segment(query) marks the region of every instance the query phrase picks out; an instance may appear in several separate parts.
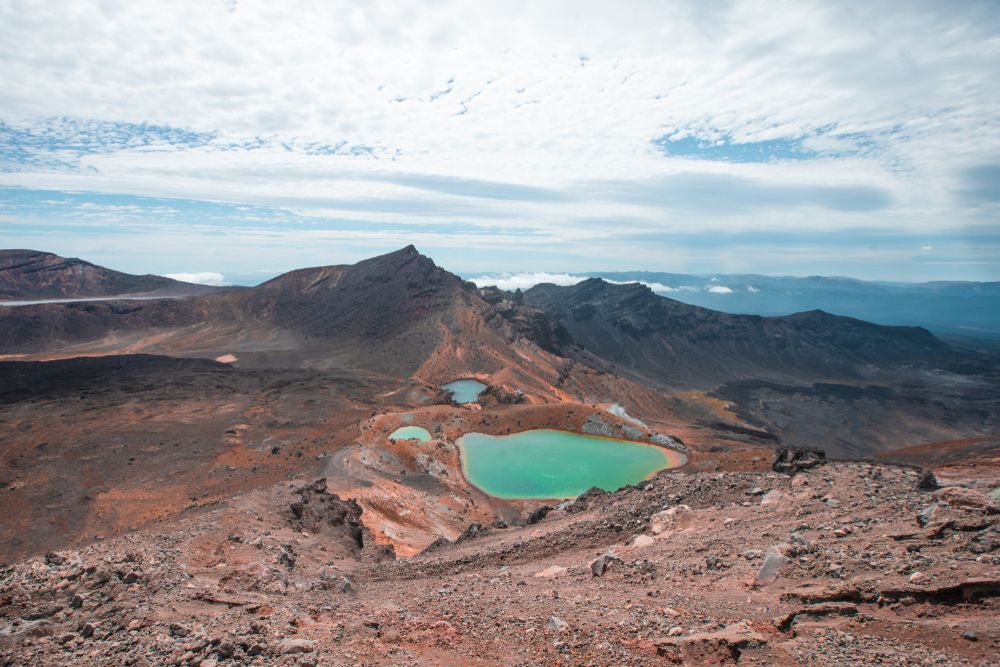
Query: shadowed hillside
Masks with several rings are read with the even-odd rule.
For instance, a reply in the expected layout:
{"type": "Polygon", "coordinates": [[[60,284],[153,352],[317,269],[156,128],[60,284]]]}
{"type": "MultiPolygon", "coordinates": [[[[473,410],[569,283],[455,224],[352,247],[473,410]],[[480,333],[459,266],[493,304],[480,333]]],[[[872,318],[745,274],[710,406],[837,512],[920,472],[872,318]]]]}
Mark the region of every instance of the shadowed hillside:
{"type": "Polygon", "coordinates": [[[159,276],[150,275],[136,276],[112,270],[75,258],[64,258],[54,254],[29,250],[0,250],[0,300],[33,300],[99,297],[125,295],[187,296],[211,294],[230,289],[187,283],[159,276]]]}
{"type": "Polygon", "coordinates": [[[565,327],[575,340],[591,353],[624,368],[668,384],[706,388],[728,380],[751,377],[859,378],[861,365],[908,362],[951,353],[951,348],[927,331],[916,327],[887,327],[815,311],[779,317],[732,315],[685,304],[658,296],[641,284],[614,285],[597,278],[566,287],[543,283],[524,292],[525,303],[539,308],[565,327]]]}

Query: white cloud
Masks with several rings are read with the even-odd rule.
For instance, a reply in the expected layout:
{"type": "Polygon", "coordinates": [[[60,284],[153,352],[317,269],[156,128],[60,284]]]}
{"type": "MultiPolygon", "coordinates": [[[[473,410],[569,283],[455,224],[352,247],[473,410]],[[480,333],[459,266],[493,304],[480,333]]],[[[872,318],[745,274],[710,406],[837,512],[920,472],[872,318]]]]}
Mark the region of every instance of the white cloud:
{"type": "Polygon", "coordinates": [[[713,285],[707,287],[707,291],[713,293],[717,293],[726,294],[734,292],[731,288],[725,286],[713,285]]]}
{"type": "Polygon", "coordinates": [[[485,276],[469,279],[480,288],[487,286],[495,286],[502,290],[511,291],[518,289],[525,290],[542,283],[550,283],[562,286],[569,286],[574,285],[587,279],[587,277],[564,274],[553,274],[542,272],[538,273],[504,273],[499,275],[485,276]]]}
{"type": "Polygon", "coordinates": [[[666,293],[679,291],[677,289],[660,283],[643,281],[616,281],[608,279],[603,279],[607,282],[620,285],[627,284],[634,284],[638,283],[650,288],[654,293],[666,293]]]}
{"type": "Polygon", "coordinates": [[[223,274],[214,272],[194,272],[192,273],[182,273],[164,274],[164,277],[184,282],[198,284],[213,286],[227,286],[230,284],[225,282],[223,274]]]}
{"type": "Polygon", "coordinates": [[[760,290],[752,285],[748,285],[747,288],[749,292],[754,293],[758,293],[760,290]]]}
{"type": "MultiPolygon", "coordinates": [[[[1000,62],[995,58],[1000,16],[989,4],[814,2],[705,3],[694,0],[614,6],[598,2],[427,3],[288,0],[278,9],[262,0],[100,3],[95,0],[40,0],[30,3],[0,3],[0,186],[135,195],[281,207],[306,217],[356,221],[368,226],[358,246],[382,248],[387,226],[409,225],[438,247],[566,248],[574,257],[632,259],[650,269],[658,253],[647,239],[698,232],[800,232],[805,215],[816,232],[868,229],[940,232],[995,221],[995,209],[963,204],[962,170],[995,163],[1000,147],[995,120],[1000,101],[1000,62]],[[668,135],[724,145],[782,141],[810,153],[810,158],[740,164],[665,153],[652,142],[668,135]]],[[[265,264],[272,246],[259,244],[248,261],[265,264]]],[[[108,206],[89,211],[113,219],[133,212],[108,206]]],[[[260,236],[282,234],[282,225],[263,220],[260,236]]],[[[775,268],[756,258],[761,271],[775,268]]]]}
{"type": "Polygon", "coordinates": [[[932,246],[924,246],[920,249],[923,250],[931,250],[932,248],[932,246]]]}
{"type": "MultiPolygon", "coordinates": [[[[538,284],[545,283],[550,283],[561,286],[571,286],[588,279],[588,277],[572,275],[567,273],[557,274],[542,272],[522,272],[520,273],[506,273],[480,276],[480,277],[468,279],[479,287],[494,286],[507,291],[513,291],[517,289],[526,290],[538,284]]],[[[650,288],[654,293],[665,293],[676,292],[677,289],[660,283],[643,281],[618,281],[602,278],[606,282],[617,285],[634,284],[638,283],[650,288]]]]}

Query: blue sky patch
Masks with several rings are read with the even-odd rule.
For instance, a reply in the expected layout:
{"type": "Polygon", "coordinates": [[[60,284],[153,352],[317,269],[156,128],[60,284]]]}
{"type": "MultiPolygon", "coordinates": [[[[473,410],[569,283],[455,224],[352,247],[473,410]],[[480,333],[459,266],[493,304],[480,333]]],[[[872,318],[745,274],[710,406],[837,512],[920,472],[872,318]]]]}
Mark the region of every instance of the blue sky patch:
{"type": "Polygon", "coordinates": [[[695,137],[686,137],[675,140],[668,136],[653,141],[666,155],[699,159],[740,163],[763,163],[779,160],[798,160],[816,157],[817,152],[803,148],[801,140],[777,139],[757,142],[735,143],[728,139],[721,139],[714,141],[701,140],[695,137]]]}

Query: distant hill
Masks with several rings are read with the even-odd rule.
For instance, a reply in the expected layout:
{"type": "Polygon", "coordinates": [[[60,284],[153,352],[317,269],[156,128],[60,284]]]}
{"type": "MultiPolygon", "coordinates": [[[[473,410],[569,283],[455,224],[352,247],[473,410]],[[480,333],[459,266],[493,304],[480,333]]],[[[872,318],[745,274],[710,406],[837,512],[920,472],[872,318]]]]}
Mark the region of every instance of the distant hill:
{"type": "Polygon", "coordinates": [[[886,325],[920,326],[935,332],[1000,340],[1000,282],[941,281],[913,284],[900,284],[864,281],[841,277],[779,277],[750,274],[693,275],[644,272],[593,272],[586,275],[618,282],[639,281],[666,288],[656,288],[660,294],[681,302],[728,313],[773,316],[818,309],[829,313],[886,325]]]}
{"type": "Polygon", "coordinates": [[[541,309],[565,328],[576,342],[594,355],[645,376],[676,386],[710,387],[722,382],[751,377],[860,378],[861,368],[870,364],[892,364],[927,359],[953,353],[951,348],[928,331],[914,327],[889,327],[833,315],[817,310],[778,317],[729,314],[689,305],[655,294],[650,288],[639,284],[614,285],[596,277],[566,288],[546,283],[524,291],[524,303],[541,309]]]}
{"type": "Polygon", "coordinates": [[[0,301],[64,299],[129,295],[160,296],[187,296],[211,294],[231,289],[192,284],[154,275],[132,275],[105,268],[77,258],[64,258],[52,253],[17,249],[11,250],[0,250],[0,301]]]}

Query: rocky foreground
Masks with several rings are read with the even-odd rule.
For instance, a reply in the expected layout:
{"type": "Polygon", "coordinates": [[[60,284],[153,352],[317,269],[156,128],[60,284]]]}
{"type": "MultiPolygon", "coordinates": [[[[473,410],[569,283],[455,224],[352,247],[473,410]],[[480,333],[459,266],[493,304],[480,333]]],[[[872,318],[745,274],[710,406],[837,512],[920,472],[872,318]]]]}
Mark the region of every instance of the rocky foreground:
{"type": "Polygon", "coordinates": [[[788,473],[663,473],[651,481],[608,494],[596,490],[549,512],[535,512],[524,526],[473,526],[454,543],[439,539],[427,553],[396,561],[390,546],[373,544],[358,506],[327,491],[324,483],[298,481],[247,494],[226,505],[153,532],[137,532],[76,551],[60,551],[13,565],[0,572],[1,665],[191,665],[668,665],[672,664],[815,665],[1000,665],[1000,506],[980,492],[954,487],[935,489],[934,480],[910,469],[864,463],[831,463],[788,473]]]}

